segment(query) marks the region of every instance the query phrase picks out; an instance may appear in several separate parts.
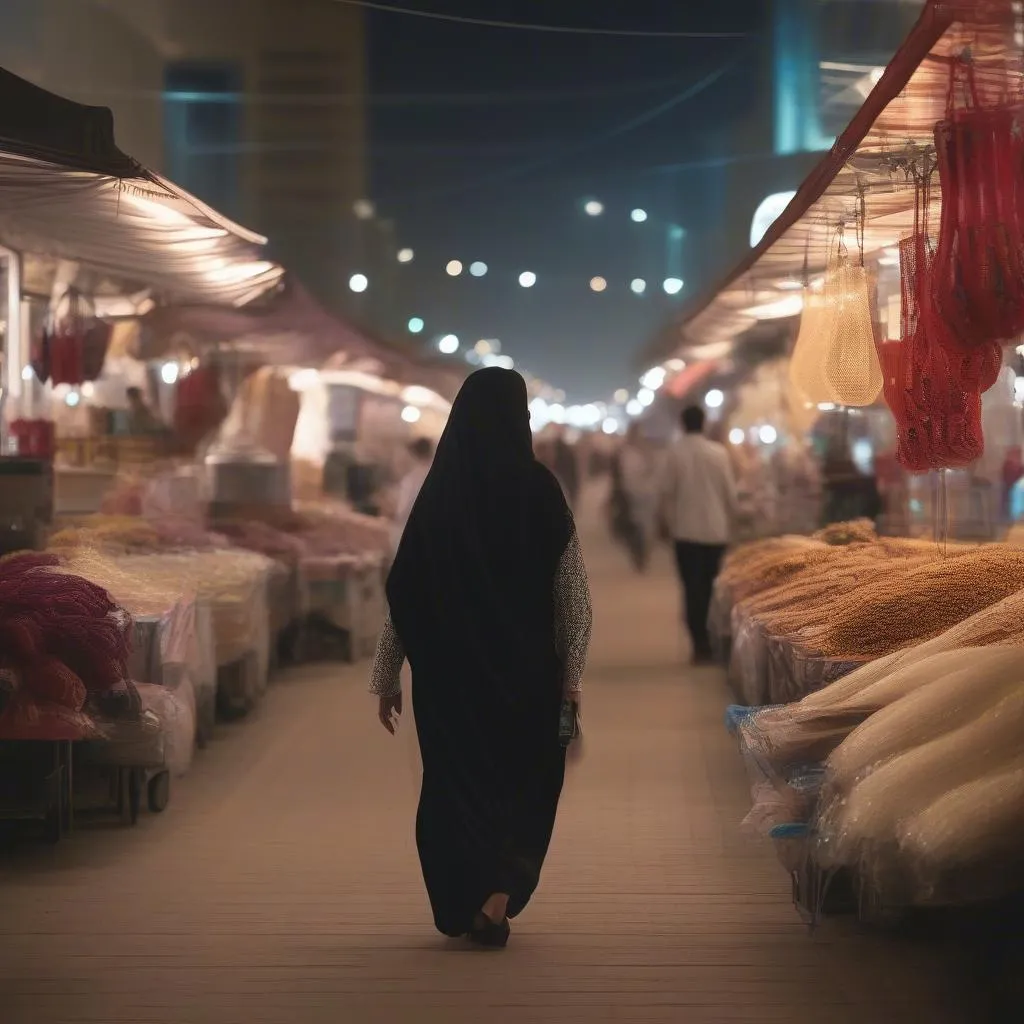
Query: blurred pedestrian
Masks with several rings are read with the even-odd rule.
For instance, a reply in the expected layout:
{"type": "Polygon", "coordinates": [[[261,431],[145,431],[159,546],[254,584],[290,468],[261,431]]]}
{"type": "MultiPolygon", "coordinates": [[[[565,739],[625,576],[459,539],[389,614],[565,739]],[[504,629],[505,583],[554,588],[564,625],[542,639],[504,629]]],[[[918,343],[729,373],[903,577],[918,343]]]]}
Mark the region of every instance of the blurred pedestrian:
{"type": "Polygon", "coordinates": [[[399,671],[407,658],[412,669],[412,692],[423,774],[416,829],[420,860],[437,930],[450,937],[467,936],[478,945],[503,948],[510,934],[509,921],[525,908],[538,883],[552,831],[563,782],[567,745],[573,736],[591,627],[590,590],[571,512],[553,475],[534,458],[525,381],[513,371],[490,367],[470,375],[456,400],[431,468],[410,517],[386,586],[390,612],[377,651],[371,688],[379,697],[380,722],[393,734],[403,705],[399,671]]]}
{"type": "Polygon", "coordinates": [[[697,664],[711,661],[712,653],[707,624],[714,582],[733,531],[737,508],[736,487],[730,457],[725,447],[704,437],[705,414],[702,408],[693,405],[682,412],[683,435],[669,450],[661,479],[660,493],[666,530],[674,541],[677,569],[684,594],[685,618],[692,639],[694,660],[697,664]]]}
{"type": "Polygon", "coordinates": [[[632,423],[618,456],[619,468],[619,479],[625,506],[625,540],[636,569],[640,572],[646,571],[656,529],[658,492],[658,484],[654,454],[648,441],[644,437],[638,423],[632,423]]]}
{"type": "Polygon", "coordinates": [[[578,461],[576,451],[561,431],[555,438],[552,448],[552,456],[555,475],[561,485],[569,504],[571,508],[575,508],[578,499],[580,486],[578,461]]]}
{"type": "Polygon", "coordinates": [[[392,528],[392,554],[396,553],[402,536],[422,486],[429,472],[434,452],[433,442],[426,438],[418,438],[409,445],[409,453],[412,459],[412,465],[403,477],[399,485],[392,528]]]}

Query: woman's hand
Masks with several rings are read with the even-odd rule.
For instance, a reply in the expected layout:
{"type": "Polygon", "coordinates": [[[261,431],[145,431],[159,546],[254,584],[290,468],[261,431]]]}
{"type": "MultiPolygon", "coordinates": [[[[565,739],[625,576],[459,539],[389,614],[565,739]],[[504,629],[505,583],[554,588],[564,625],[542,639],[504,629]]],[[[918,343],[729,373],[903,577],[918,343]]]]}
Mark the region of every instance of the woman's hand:
{"type": "Polygon", "coordinates": [[[395,735],[396,727],[395,716],[401,716],[403,705],[402,693],[400,691],[392,695],[381,697],[379,701],[379,720],[384,727],[391,735],[395,735]]]}

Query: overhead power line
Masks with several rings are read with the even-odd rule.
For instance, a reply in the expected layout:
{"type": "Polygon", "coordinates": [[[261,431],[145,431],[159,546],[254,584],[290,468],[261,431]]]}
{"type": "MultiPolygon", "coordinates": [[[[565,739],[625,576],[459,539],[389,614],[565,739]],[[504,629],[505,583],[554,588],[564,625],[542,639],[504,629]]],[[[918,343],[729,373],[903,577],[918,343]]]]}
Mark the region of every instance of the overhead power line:
{"type": "Polygon", "coordinates": [[[730,31],[685,31],[606,29],[590,27],[525,23],[446,14],[441,12],[421,10],[366,0],[334,0],[334,2],[347,6],[356,7],[393,15],[399,15],[450,23],[487,28],[524,31],[555,34],[657,39],[722,39],[744,37],[750,33],[730,31]]]}
{"type": "Polygon", "coordinates": [[[728,74],[746,57],[750,44],[746,44],[730,59],[697,81],[663,102],[608,130],[553,153],[459,185],[410,193],[410,198],[435,198],[463,193],[492,185],[501,184],[520,177],[533,174],[565,159],[578,155],[633,131],[653,121],[701,94],[728,74]]]}

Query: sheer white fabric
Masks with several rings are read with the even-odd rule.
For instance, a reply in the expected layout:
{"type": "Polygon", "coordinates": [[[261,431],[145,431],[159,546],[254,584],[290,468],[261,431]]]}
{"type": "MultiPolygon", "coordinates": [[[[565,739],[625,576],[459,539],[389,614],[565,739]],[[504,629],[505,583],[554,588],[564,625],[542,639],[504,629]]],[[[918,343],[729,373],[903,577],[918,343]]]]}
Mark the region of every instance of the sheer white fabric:
{"type": "MultiPolygon", "coordinates": [[[[583,679],[592,631],[592,609],[589,583],[578,537],[574,531],[560,560],[555,582],[555,634],[558,653],[564,667],[564,685],[567,694],[578,695],[582,692],[583,679]]],[[[402,643],[388,614],[379,639],[371,677],[370,692],[381,697],[392,696],[401,691],[400,673],[406,658],[402,643]]]]}

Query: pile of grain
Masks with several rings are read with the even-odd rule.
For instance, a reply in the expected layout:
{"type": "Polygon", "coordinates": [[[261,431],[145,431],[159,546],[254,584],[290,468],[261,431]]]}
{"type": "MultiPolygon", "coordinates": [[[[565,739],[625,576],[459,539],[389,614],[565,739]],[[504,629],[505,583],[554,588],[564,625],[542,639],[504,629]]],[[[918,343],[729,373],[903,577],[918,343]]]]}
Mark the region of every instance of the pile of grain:
{"type": "Polygon", "coordinates": [[[806,650],[837,659],[857,659],[877,657],[936,636],[1024,588],[1024,551],[1004,545],[990,545],[920,564],[907,561],[888,564],[875,581],[862,584],[832,604],[828,623],[803,629],[795,639],[806,650]]]}

